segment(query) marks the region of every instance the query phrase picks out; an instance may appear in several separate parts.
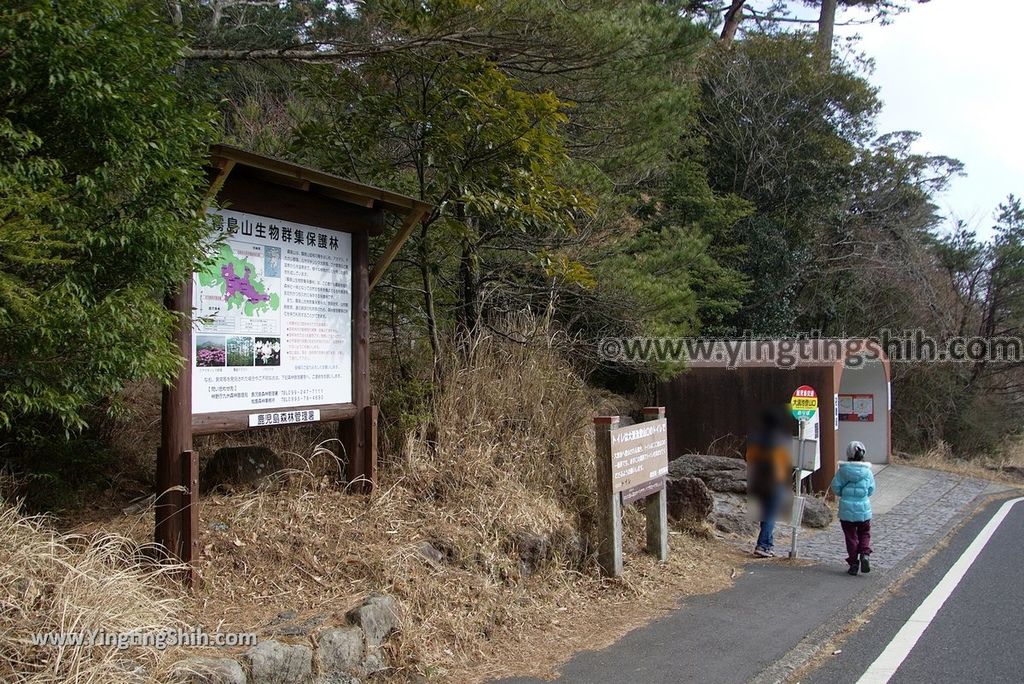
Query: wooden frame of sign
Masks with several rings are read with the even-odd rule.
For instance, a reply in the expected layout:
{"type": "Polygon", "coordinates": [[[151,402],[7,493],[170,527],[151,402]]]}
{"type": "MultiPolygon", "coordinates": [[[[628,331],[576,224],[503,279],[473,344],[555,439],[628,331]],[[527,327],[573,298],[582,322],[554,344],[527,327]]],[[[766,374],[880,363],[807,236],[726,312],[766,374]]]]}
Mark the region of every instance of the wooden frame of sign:
{"type": "Polygon", "coordinates": [[[622,551],[622,506],[645,498],[646,526],[646,551],[662,561],[668,559],[668,537],[666,479],[668,465],[667,426],[664,407],[645,407],[644,412],[645,422],[618,428],[620,416],[601,416],[595,418],[595,460],[597,476],[599,544],[599,564],[604,574],[611,576],[620,576],[623,568],[622,551]]]}
{"type": "Polygon", "coordinates": [[[376,407],[370,404],[369,355],[369,294],[412,231],[433,207],[419,200],[232,147],[218,145],[211,148],[209,187],[202,211],[223,228],[211,260],[167,298],[166,306],[180,317],[173,341],[186,364],[173,383],[163,387],[160,449],[158,453],[155,540],[170,558],[190,564],[196,555],[198,519],[198,454],[192,449],[193,436],[309,422],[340,421],[339,435],[347,458],[347,479],[360,491],[370,491],[376,480],[376,407]],[[368,241],[384,231],[385,213],[397,214],[403,223],[371,269],[368,241]],[[208,211],[214,200],[221,209],[208,211]]]}

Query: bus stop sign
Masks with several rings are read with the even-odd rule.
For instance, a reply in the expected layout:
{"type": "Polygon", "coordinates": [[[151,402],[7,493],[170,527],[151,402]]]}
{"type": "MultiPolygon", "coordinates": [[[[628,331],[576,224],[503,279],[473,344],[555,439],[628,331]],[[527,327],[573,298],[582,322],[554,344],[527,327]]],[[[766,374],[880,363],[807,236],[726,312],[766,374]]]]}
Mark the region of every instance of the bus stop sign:
{"type": "Polygon", "coordinates": [[[791,412],[794,418],[799,421],[805,421],[809,420],[814,416],[818,409],[818,399],[815,390],[810,386],[806,385],[802,385],[795,390],[791,398],[790,407],[791,412]]]}

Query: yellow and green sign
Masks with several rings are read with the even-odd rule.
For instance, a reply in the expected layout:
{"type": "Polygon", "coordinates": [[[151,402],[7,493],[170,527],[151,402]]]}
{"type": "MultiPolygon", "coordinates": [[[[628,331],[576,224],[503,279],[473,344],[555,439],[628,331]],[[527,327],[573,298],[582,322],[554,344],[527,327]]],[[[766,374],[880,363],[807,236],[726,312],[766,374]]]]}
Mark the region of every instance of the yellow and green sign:
{"type": "Polygon", "coordinates": [[[817,395],[814,389],[807,385],[803,385],[795,390],[791,398],[790,406],[790,410],[794,418],[800,421],[810,420],[814,416],[818,409],[818,400],[817,395]]]}

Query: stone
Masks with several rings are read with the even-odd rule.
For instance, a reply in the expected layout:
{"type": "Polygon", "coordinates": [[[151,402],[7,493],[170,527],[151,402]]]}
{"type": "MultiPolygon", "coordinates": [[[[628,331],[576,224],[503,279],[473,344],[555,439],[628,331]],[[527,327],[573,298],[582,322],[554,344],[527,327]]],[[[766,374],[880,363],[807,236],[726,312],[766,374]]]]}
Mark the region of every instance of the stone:
{"type": "Polygon", "coordinates": [[[233,659],[225,658],[194,657],[174,664],[173,671],[176,677],[187,684],[247,684],[247,678],[239,663],[233,659]]]}
{"type": "Polygon", "coordinates": [[[759,522],[753,519],[748,511],[746,497],[735,494],[723,493],[715,495],[715,503],[714,510],[709,517],[709,521],[715,528],[724,533],[742,536],[756,535],[759,529],[759,522]]]}
{"type": "MultiPolygon", "coordinates": [[[[273,627],[268,633],[273,636],[306,636],[310,634],[324,622],[324,615],[316,615],[299,622],[291,622],[277,627],[273,627]]],[[[279,615],[291,614],[295,611],[287,611],[279,615]]]]}
{"type": "Polygon", "coordinates": [[[391,634],[398,629],[400,616],[400,609],[394,598],[375,593],[366,597],[361,605],[349,611],[347,617],[351,624],[361,627],[364,633],[367,646],[372,647],[380,646],[387,638],[391,634]]]}
{"type": "Polygon", "coordinates": [[[696,454],[687,454],[679,457],[669,463],[668,478],[696,477],[702,480],[712,492],[745,494],[747,490],[747,474],[745,461],[738,458],[696,454]]]}
{"type": "Polygon", "coordinates": [[[357,626],[349,626],[325,630],[320,633],[317,640],[321,671],[325,677],[334,677],[340,681],[345,681],[341,677],[354,675],[362,670],[365,656],[364,637],[363,630],[357,626]]]}
{"type": "Polygon", "coordinates": [[[323,675],[317,680],[317,684],[361,684],[361,680],[357,677],[349,674],[337,674],[333,675],[323,675]]]}
{"type": "Polygon", "coordinates": [[[833,522],[834,518],[833,512],[822,497],[806,496],[802,520],[802,525],[807,527],[816,528],[824,528],[829,526],[833,522]]]}
{"type": "Polygon", "coordinates": [[[669,520],[674,523],[679,523],[689,527],[698,527],[705,521],[714,509],[714,498],[711,492],[701,479],[693,477],[668,478],[666,485],[667,511],[669,520]]]}
{"type": "Polygon", "coordinates": [[[374,648],[367,656],[363,664],[365,671],[369,674],[378,673],[388,668],[383,654],[380,648],[374,648]]]}
{"type": "Polygon", "coordinates": [[[293,645],[274,640],[268,640],[259,643],[243,654],[243,659],[247,662],[249,673],[249,684],[302,684],[311,681],[312,667],[312,649],[304,645],[293,645]]]}
{"type": "Polygon", "coordinates": [[[551,550],[551,539],[549,535],[540,534],[527,530],[522,530],[516,533],[513,543],[518,556],[521,574],[525,577],[531,575],[543,566],[550,556],[551,550]]]}
{"type": "Polygon", "coordinates": [[[441,564],[445,559],[445,555],[430,542],[425,539],[412,545],[417,554],[434,564],[441,564]]]}
{"type": "Polygon", "coordinates": [[[208,462],[204,464],[200,477],[202,492],[207,493],[217,490],[224,491],[249,491],[267,486],[273,482],[273,475],[283,469],[283,463],[275,452],[266,447],[245,446],[241,447],[225,447],[217,450],[208,462]]]}

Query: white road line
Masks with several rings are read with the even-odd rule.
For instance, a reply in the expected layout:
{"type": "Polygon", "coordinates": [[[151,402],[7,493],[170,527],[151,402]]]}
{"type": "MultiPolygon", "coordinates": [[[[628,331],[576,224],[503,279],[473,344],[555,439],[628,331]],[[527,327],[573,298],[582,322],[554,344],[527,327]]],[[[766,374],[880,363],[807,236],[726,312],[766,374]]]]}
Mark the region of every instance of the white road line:
{"type": "Polygon", "coordinates": [[[1013,505],[1024,500],[1024,496],[1005,502],[906,622],[885,649],[859,679],[857,684],[886,684],[907,657],[943,605],[958,585],[1009,512],[1013,505]]]}

